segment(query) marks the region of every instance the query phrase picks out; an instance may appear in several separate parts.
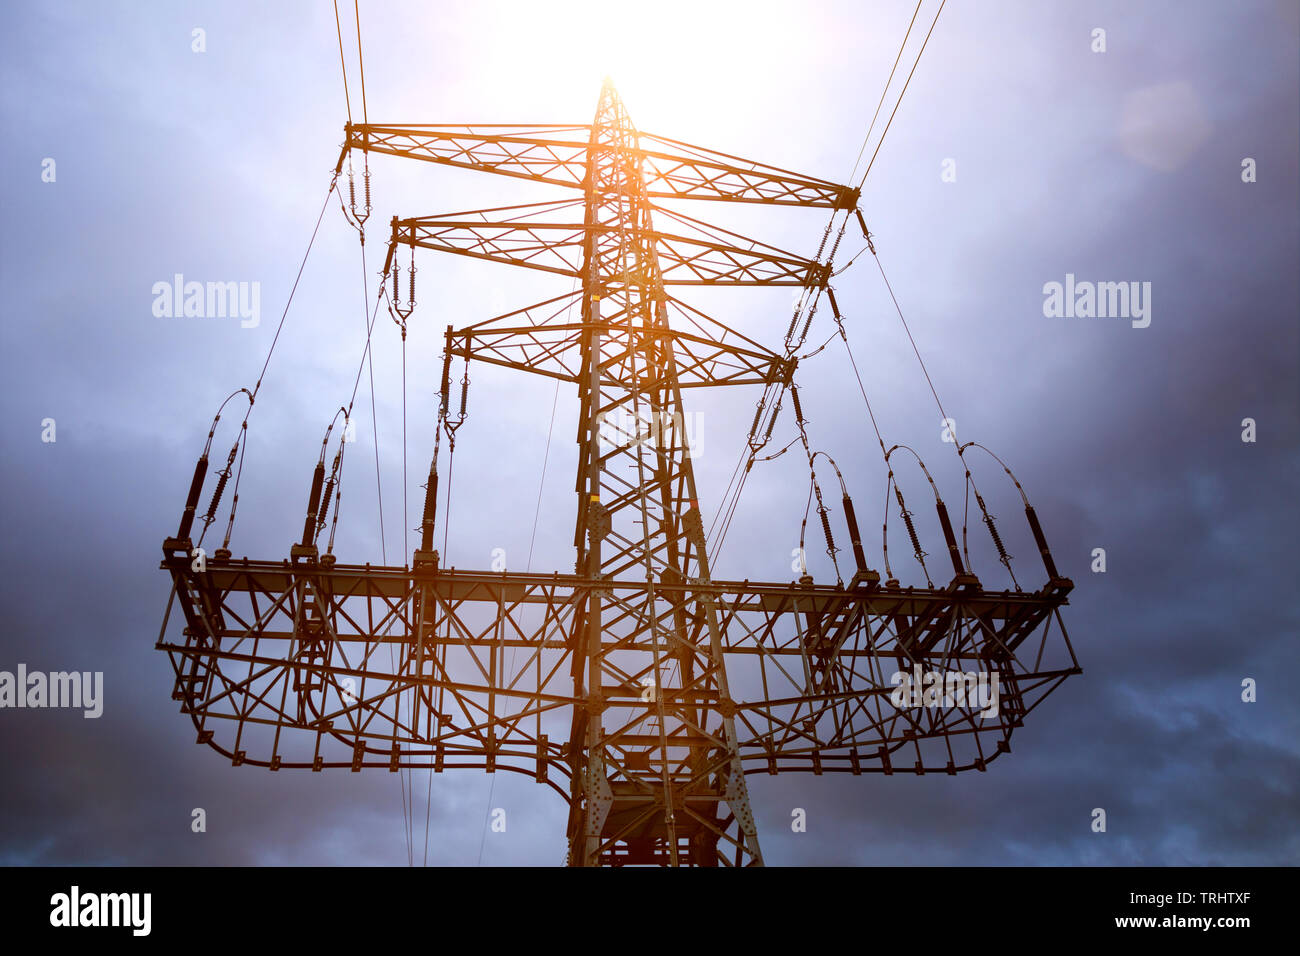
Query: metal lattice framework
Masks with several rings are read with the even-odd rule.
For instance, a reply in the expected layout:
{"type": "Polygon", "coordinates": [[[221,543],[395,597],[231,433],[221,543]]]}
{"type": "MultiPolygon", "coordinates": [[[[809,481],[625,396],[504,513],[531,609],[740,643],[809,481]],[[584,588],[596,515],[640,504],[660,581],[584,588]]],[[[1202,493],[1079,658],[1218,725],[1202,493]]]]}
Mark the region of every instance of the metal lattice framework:
{"type": "Polygon", "coordinates": [[[553,272],[580,281],[581,290],[448,333],[447,355],[546,375],[575,385],[579,401],[575,572],[545,574],[440,568],[427,501],[423,540],[410,568],[343,565],[315,545],[318,477],[302,542],[284,561],[238,560],[223,551],[199,566],[189,534],[203,474],[197,476],[179,534],[163,543],[182,633],[159,638],[177,673],[173,693],[205,742],[237,764],[281,768],[473,768],[529,774],[569,802],[569,864],[749,865],[763,862],[745,777],[758,772],[947,772],[987,768],[1029,711],[1079,667],[1060,616],[1072,583],[1057,574],[1032,508],[1025,509],[1050,577],[1038,592],[986,591],[962,561],[942,513],[955,575],[947,587],[905,588],[869,569],[855,532],[856,573],[848,584],[717,582],[711,574],[687,437],[682,392],[687,387],[789,384],[796,364],[669,295],[668,285],[791,285],[826,290],[830,267],[667,212],[655,199],[702,199],[856,211],[857,190],[637,132],[608,83],[591,126],[348,126],[345,146],[575,188],[579,199],[392,222],[391,249],[403,244],[553,272]],[[996,670],[1001,689],[999,712],[988,717],[970,705],[914,709],[892,704],[893,674],[920,669],[947,675],[996,670]],[[651,215],[673,216],[683,233],[656,231],[651,215]]]}

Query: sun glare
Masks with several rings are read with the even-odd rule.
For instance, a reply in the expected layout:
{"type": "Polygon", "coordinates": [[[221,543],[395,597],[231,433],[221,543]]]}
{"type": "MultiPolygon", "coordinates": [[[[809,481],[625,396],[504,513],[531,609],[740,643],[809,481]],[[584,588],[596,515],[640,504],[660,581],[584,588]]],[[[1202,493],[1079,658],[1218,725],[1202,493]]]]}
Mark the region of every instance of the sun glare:
{"type": "Polygon", "coordinates": [[[552,51],[544,68],[530,77],[530,94],[569,103],[585,95],[593,110],[599,87],[606,76],[613,81],[639,128],[674,136],[672,129],[706,129],[710,118],[718,115],[719,103],[711,91],[730,79],[753,69],[755,57],[770,56],[753,18],[753,5],[676,0],[649,3],[602,0],[575,0],[569,4],[524,6],[496,35],[499,56],[515,58],[540,48],[552,51]]]}

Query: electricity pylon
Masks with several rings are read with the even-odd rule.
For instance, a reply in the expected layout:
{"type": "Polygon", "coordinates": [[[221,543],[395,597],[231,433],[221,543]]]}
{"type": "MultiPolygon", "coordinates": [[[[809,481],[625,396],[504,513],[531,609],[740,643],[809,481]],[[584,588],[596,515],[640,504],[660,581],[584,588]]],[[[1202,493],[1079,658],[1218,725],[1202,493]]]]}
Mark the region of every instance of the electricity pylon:
{"type": "MultiPolygon", "coordinates": [[[[712,576],[685,423],[683,389],[756,384],[779,392],[791,386],[796,363],[679,301],[669,289],[688,285],[795,286],[832,299],[829,260],[804,258],[670,212],[655,201],[668,198],[799,206],[857,214],[858,190],[637,132],[607,80],[593,124],[581,126],[347,125],[345,147],[571,187],[578,199],[393,221],[386,273],[394,279],[390,304],[404,317],[394,251],[404,245],[549,271],[575,281],[573,292],[447,333],[440,418],[453,443],[452,360],[489,362],[576,385],[579,403],[574,572],[471,571],[442,567],[433,546],[438,456],[430,472],[420,546],[408,568],[342,564],[318,546],[335,478],[322,487],[325,452],[317,466],[302,538],[286,561],[235,560],[227,549],[197,560],[190,535],[208,458],[200,461],[179,532],[164,543],[164,561],[185,623],[180,638],[160,637],[177,675],[173,694],[205,742],[236,764],[281,768],[475,768],[526,773],[568,801],[568,864],[752,865],[763,862],[746,774],[985,770],[1032,708],[1079,667],[1059,614],[1072,584],[1057,573],[1032,507],[1025,509],[1050,579],[1038,592],[987,591],[963,561],[941,500],[935,499],[955,575],[946,587],[904,588],[869,568],[845,490],[856,571],[849,583],[719,581],[712,576]],[[975,703],[925,709],[891,703],[898,673],[997,673],[1002,693],[994,716],[975,703]],[[669,216],[683,228],[660,232],[651,215],[669,216]]],[[[751,438],[774,424],[780,398],[755,417],[751,438]]]]}

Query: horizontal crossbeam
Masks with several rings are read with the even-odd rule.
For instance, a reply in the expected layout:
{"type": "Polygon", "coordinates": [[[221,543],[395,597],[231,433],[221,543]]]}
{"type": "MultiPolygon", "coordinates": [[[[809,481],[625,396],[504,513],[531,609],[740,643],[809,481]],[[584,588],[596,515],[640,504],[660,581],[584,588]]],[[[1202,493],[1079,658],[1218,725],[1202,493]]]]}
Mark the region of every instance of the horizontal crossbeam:
{"type": "MultiPolygon", "coordinates": [[[[611,149],[602,143],[591,144],[591,125],[495,125],[350,124],[345,127],[344,151],[354,149],[476,170],[567,187],[584,188],[590,150],[611,149]]],[[[641,162],[649,198],[693,199],[839,209],[854,209],[859,195],[856,189],[758,162],[640,132],[641,148],[621,148],[619,152],[641,162]]]]}
{"type": "MultiPolygon", "coordinates": [[[[620,223],[546,222],[508,218],[512,215],[536,214],[551,211],[530,206],[517,206],[392,221],[392,242],[543,271],[575,279],[583,278],[589,248],[606,242],[647,243],[656,251],[663,285],[804,286],[822,289],[830,279],[830,266],[752,240],[744,247],[713,239],[675,234],[620,223]]],[[[601,276],[608,289],[624,288],[625,279],[619,274],[601,276]]]]}
{"type": "MultiPolygon", "coordinates": [[[[671,295],[665,300],[673,321],[671,328],[636,326],[617,314],[603,315],[601,323],[581,322],[582,291],[575,291],[452,331],[452,355],[577,383],[582,372],[581,344],[596,329],[609,340],[622,338],[629,356],[646,347],[674,350],[678,387],[685,388],[722,385],[764,384],[788,380],[795,364],[671,295]]],[[[665,383],[637,374],[622,363],[610,363],[605,370],[606,380],[621,387],[652,391],[665,383]]]]}
{"type": "Polygon", "coordinates": [[[570,796],[564,743],[575,712],[588,712],[593,702],[573,695],[569,676],[585,606],[599,594],[611,618],[601,719],[611,781],[652,786],[658,772],[721,738],[708,713],[733,714],[745,772],[950,772],[981,768],[1004,751],[1024,716],[1079,667],[1059,617],[1070,586],[1059,578],[1039,592],[983,591],[968,575],[945,588],[887,588],[869,571],[845,587],[788,583],[592,580],[573,575],[402,568],[296,562],[212,561],[199,573],[178,548],[165,560],[186,622],[182,641],[161,640],[176,670],[176,696],[206,742],[236,762],[277,768],[410,767],[504,769],[528,774],[570,796]],[[698,650],[706,601],[720,614],[731,699],[722,701],[703,679],[652,671],[650,654],[676,618],[694,622],[669,639],[698,650]],[[895,705],[897,674],[997,674],[1001,694],[995,715],[981,716],[981,704],[932,708],[895,705]],[[667,739],[657,723],[666,712],[676,718],[667,739]]]}

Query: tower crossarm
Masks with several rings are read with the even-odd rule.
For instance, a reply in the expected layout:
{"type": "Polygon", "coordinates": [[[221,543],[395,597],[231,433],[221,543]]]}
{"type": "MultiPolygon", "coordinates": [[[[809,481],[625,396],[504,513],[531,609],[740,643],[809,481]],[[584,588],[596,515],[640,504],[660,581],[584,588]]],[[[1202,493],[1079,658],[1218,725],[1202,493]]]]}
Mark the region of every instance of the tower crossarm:
{"type": "Polygon", "coordinates": [[[1037,592],[993,592],[961,587],[889,589],[869,573],[845,587],[774,582],[646,580],[634,576],[597,580],[577,575],[216,559],[200,572],[180,550],[163,559],[185,627],[179,638],[159,640],[176,672],[175,696],[205,742],[238,764],[283,768],[374,767],[486,768],[524,772],[569,797],[572,769],[563,744],[573,715],[591,704],[569,685],[583,609],[598,592],[612,610],[644,608],[652,590],[658,598],[654,629],[674,628],[673,646],[689,652],[709,640],[703,617],[711,607],[724,625],[721,649],[730,681],[725,695],[704,671],[661,687],[639,657],[655,644],[650,628],[628,636],[620,648],[629,667],[606,690],[604,707],[621,716],[601,733],[613,784],[653,787],[665,756],[673,760],[719,736],[722,716],[735,718],[738,754],[746,772],[947,772],[982,769],[1008,746],[1025,715],[1079,667],[1059,616],[1069,588],[1052,584],[1037,592]],[[963,675],[961,701],[898,699],[900,676],[941,674],[940,697],[963,675]],[[666,744],[646,737],[646,723],[672,720],[666,753],[645,754],[666,744]],[[979,685],[978,674],[997,674],[997,698],[979,685]]]}
{"type": "MultiPolygon", "coordinates": [[[[610,242],[644,243],[656,251],[662,285],[796,286],[825,287],[831,275],[829,266],[750,239],[745,246],[705,236],[688,236],[649,229],[630,229],[625,222],[553,222],[519,218],[558,210],[569,204],[533,204],[420,218],[393,219],[391,245],[406,245],[538,270],[576,279],[585,278],[588,249],[610,242]]],[[[611,291],[622,286],[616,275],[606,279],[605,289],[611,291]]]]}
{"type": "MultiPolygon", "coordinates": [[[[577,383],[581,374],[583,337],[590,334],[593,324],[581,322],[582,293],[576,291],[452,331],[451,355],[577,383]]],[[[677,318],[671,327],[637,327],[628,335],[638,340],[629,344],[674,350],[677,360],[677,384],[683,388],[723,385],[748,385],[790,380],[796,360],[785,358],[687,304],[669,296],[666,307],[677,318]]],[[[633,373],[624,363],[611,363],[607,371],[612,379],[630,387],[633,373]]],[[[609,316],[595,326],[602,335],[612,336],[620,332],[617,316],[609,316]]],[[[641,378],[641,384],[653,388],[655,383],[641,378]]]]}
{"type": "MultiPolygon", "coordinates": [[[[353,149],[476,170],[572,188],[583,188],[590,151],[610,148],[605,144],[592,142],[591,125],[502,125],[348,124],[345,128],[344,152],[353,149]]],[[[639,148],[621,148],[621,153],[640,159],[646,182],[646,195],[651,198],[694,199],[840,209],[854,209],[859,197],[859,190],[781,168],[641,132],[639,148]]]]}

